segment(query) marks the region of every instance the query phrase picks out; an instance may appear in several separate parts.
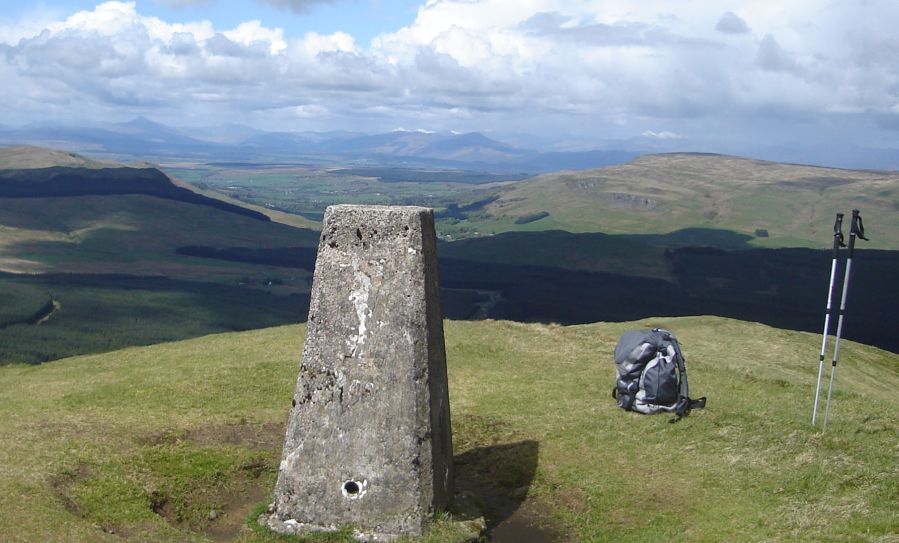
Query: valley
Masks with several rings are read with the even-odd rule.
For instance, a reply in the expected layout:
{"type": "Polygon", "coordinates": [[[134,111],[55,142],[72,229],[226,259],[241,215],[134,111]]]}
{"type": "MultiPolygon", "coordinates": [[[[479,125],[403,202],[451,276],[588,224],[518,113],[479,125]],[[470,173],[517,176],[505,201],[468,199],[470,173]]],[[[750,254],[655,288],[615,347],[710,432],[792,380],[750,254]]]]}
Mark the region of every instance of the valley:
{"type": "Polygon", "coordinates": [[[569,324],[631,320],[653,315],[719,315],[812,332],[818,330],[827,282],[832,204],[862,207],[871,243],[860,242],[845,337],[899,352],[889,308],[899,303],[896,291],[878,288],[899,275],[899,226],[892,212],[899,174],[835,170],[705,155],[647,156],[621,166],[532,177],[492,172],[367,166],[338,167],[292,164],[171,162],[158,170],[142,162],[129,167],[55,151],[19,148],[0,150],[0,281],[12,296],[2,316],[0,363],[49,361],[66,356],[227,331],[303,321],[307,310],[321,212],[331,203],[380,203],[436,206],[444,313],[450,319],[492,319],[569,324]],[[38,326],[29,323],[32,316],[53,299],[62,304],[54,318],[38,326]]]}
{"type": "Polygon", "coordinates": [[[320,222],[327,205],[346,203],[398,205],[423,205],[440,209],[458,201],[476,198],[506,184],[521,180],[525,175],[456,170],[383,167],[350,168],[295,164],[272,165],[247,163],[180,163],[161,167],[167,174],[198,189],[215,193],[268,210],[281,211],[307,218],[314,229],[320,222]]]}
{"type": "MultiPolygon", "coordinates": [[[[528,232],[559,230],[575,233],[666,235],[692,228],[694,233],[719,231],[745,237],[747,246],[770,248],[787,247],[828,248],[834,213],[859,208],[871,217],[871,232],[877,232],[868,247],[899,250],[899,173],[887,171],[864,171],[778,163],[729,156],[694,153],[673,153],[643,156],[626,163],[593,169],[532,175],[485,171],[382,167],[326,167],[307,165],[172,163],[162,169],[175,178],[264,208],[279,209],[318,221],[327,205],[338,203],[377,203],[399,205],[423,205],[436,208],[441,239],[455,240],[515,231],[528,232]]],[[[695,237],[674,242],[733,248],[720,239],[695,237]]]]}

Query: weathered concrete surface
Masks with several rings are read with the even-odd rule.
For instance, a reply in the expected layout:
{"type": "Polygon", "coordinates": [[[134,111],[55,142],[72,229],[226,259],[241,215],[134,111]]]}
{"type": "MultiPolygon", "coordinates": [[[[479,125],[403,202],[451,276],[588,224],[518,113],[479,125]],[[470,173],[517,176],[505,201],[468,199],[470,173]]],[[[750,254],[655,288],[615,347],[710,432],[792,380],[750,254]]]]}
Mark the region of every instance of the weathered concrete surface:
{"type": "Polygon", "coordinates": [[[425,207],[331,206],[326,211],[313,282],[307,335],[272,508],[267,524],[276,530],[290,532],[350,525],[379,538],[400,534],[419,535],[425,530],[435,510],[447,508],[453,494],[452,443],[433,212],[425,207]]]}

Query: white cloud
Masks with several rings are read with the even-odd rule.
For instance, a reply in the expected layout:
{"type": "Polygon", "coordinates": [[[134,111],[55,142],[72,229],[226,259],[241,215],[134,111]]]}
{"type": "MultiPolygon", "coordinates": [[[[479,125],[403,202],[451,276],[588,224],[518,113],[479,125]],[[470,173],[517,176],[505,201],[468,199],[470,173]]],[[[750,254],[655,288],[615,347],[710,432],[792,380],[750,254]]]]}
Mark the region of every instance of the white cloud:
{"type": "Polygon", "coordinates": [[[663,131],[657,132],[650,130],[646,130],[641,135],[646,138],[664,140],[681,139],[684,137],[674,132],[667,131],[663,131]]]}
{"type": "Polygon", "coordinates": [[[305,55],[309,58],[313,58],[321,53],[332,52],[337,52],[356,53],[357,49],[353,37],[343,32],[338,32],[328,35],[324,35],[313,32],[309,32],[303,36],[303,38],[295,41],[293,45],[297,53],[301,53],[305,55]]]}
{"type": "Polygon", "coordinates": [[[255,20],[242,23],[236,28],[232,30],[221,33],[231,40],[246,47],[250,47],[256,44],[265,44],[269,47],[269,52],[274,55],[286,49],[288,44],[284,41],[283,30],[279,28],[273,29],[266,28],[262,26],[260,21],[255,20]]]}
{"type": "MultiPolygon", "coordinates": [[[[316,33],[293,36],[252,19],[231,28],[217,28],[210,20],[174,23],[143,15],[135,2],[109,2],[50,22],[0,22],[0,71],[6,83],[0,91],[0,111],[6,119],[33,119],[48,112],[46,104],[82,104],[69,114],[116,115],[157,112],[156,118],[186,119],[199,111],[234,118],[258,117],[268,123],[327,122],[336,128],[386,129],[400,125],[438,129],[556,131],[568,135],[673,139],[680,135],[722,129],[722,122],[753,123],[760,118],[782,119],[846,114],[894,116],[899,98],[899,40],[893,26],[899,18],[899,4],[889,0],[819,2],[807,0],[774,3],[767,0],[582,0],[427,0],[412,23],[360,45],[349,32],[316,33]]],[[[299,12],[316,2],[272,1],[268,3],[299,12]]]]}
{"type": "Polygon", "coordinates": [[[326,108],[319,105],[310,104],[308,105],[302,105],[288,108],[288,111],[297,118],[306,119],[323,117],[329,115],[330,111],[326,108]]]}
{"type": "Polygon", "coordinates": [[[132,29],[140,24],[140,17],[136,13],[136,2],[127,2],[109,1],[96,6],[93,11],[81,11],[69,17],[65,21],[52,23],[49,27],[50,32],[54,34],[63,32],[80,33],[91,33],[101,36],[114,36],[132,29]]]}

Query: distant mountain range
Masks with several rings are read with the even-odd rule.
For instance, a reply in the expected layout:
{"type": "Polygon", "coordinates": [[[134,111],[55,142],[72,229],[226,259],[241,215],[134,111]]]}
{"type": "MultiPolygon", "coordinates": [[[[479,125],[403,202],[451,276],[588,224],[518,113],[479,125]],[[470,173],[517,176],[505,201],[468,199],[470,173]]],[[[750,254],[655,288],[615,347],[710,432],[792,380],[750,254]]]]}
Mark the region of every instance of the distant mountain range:
{"type": "Polygon", "coordinates": [[[605,166],[625,162],[640,154],[629,151],[603,150],[568,152],[545,152],[513,146],[490,138],[480,133],[445,133],[399,130],[381,134],[366,134],[347,132],[266,132],[236,125],[223,126],[220,130],[204,129],[189,133],[160,124],[145,118],[137,118],[129,122],[92,126],[70,126],[38,124],[21,127],[0,127],[0,145],[32,145],[118,156],[149,157],[176,157],[200,160],[287,161],[325,163],[353,163],[419,167],[428,166],[534,173],[605,166]]]}
{"type": "Polygon", "coordinates": [[[899,170],[899,148],[834,145],[798,141],[788,146],[774,146],[762,141],[748,148],[733,148],[713,138],[701,142],[678,139],[664,140],[644,136],[627,139],[597,141],[594,149],[560,149],[535,143],[539,139],[521,135],[515,138],[524,143],[512,144],[494,139],[478,132],[462,133],[399,129],[388,133],[371,134],[339,130],[322,132],[304,131],[266,131],[234,123],[194,128],[173,128],[143,117],[126,122],[78,126],[44,123],[15,127],[0,125],[0,146],[31,145],[99,154],[120,160],[129,157],[140,159],[178,158],[201,161],[238,161],[268,163],[357,164],[399,167],[428,167],[520,173],[544,173],[562,170],[585,169],[622,164],[640,155],[673,152],[712,152],[781,162],[856,169],[899,170]]]}

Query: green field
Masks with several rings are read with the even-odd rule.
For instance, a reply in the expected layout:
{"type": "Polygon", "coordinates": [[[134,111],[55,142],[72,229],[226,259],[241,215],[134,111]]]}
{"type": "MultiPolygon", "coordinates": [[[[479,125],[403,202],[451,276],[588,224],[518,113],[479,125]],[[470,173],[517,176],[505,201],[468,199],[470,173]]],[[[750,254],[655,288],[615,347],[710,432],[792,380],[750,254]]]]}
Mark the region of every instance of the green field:
{"type": "MultiPolygon", "coordinates": [[[[322,214],[328,205],[343,204],[422,205],[432,207],[443,207],[449,203],[474,197],[478,194],[494,190],[502,183],[484,184],[495,176],[481,172],[433,171],[381,168],[366,168],[346,169],[315,166],[285,165],[232,165],[182,164],[164,166],[165,173],[199,188],[204,195],[215,192],[254,206],[258,209],[274,210],[302,216],[320,224],[322,214]]],[[[521,176],[500,176],[496,179],[519,179],[521,176]]]]}
{"type": "MultiPolygon", "coordinates": [[[[896,355],[850,342],[844,343],[830,426],[825,434],[809,425],[819,337],[727,319],[692,317],[567,327],[496,322],[446,322],[446,338],[458,486],[476,491],[490,526],[516,521],[525,534],[553,534],[565,541],[677,542],[760,541],[895,541],[899,526],[899,465],[896,460],[899,360],[896,355]],[[693,396],[708,395],[708,407],[672,425],[667,416],[648,417],[620,411],[609,394],[613,381],[612,349],[623,330],[652,323],[674,329],[684,345],[693,396]]],[[[69,359],[41,366],[0,366],[0,526],[5,541],[280,541],[245,527],[252,510],[266,504],[273,487],[303,339],[302,325],[226,334],[69,359]]],[[[426,541],[453,541],[441,531],[426,541]]]]}

